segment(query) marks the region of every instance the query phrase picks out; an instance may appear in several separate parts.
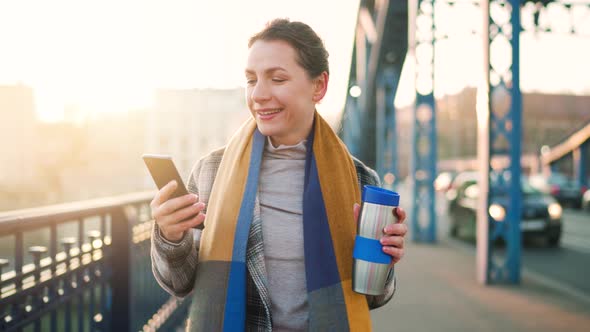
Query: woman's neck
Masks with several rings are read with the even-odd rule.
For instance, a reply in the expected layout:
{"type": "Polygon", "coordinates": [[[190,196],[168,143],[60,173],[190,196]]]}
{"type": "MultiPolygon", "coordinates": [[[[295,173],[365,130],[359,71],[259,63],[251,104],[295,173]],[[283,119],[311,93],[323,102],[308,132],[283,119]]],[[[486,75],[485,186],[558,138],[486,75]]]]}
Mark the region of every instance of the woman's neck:
{"type": "Polygon", "coordinates": [[[273,146],[277,147],[281,145],[295,145],[304,140],[307,139],[313,127],[314,117],[311,117],[304,125],[284,135],[271,135],[270,139],[273,146]]]}

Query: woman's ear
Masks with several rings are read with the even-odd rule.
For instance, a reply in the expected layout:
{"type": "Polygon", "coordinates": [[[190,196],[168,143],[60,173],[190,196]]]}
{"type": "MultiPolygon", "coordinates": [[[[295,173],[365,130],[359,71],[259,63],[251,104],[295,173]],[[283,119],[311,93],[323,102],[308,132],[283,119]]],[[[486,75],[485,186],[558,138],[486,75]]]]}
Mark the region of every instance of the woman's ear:
{"type": "Polygon", "coordinates": [[[329,77],[328,73],[324,70],[318,77],[314,79],[314,91],[312,99],[315,103],[319,103],[323,98],[326,94],[328,85],[329,77]]]}

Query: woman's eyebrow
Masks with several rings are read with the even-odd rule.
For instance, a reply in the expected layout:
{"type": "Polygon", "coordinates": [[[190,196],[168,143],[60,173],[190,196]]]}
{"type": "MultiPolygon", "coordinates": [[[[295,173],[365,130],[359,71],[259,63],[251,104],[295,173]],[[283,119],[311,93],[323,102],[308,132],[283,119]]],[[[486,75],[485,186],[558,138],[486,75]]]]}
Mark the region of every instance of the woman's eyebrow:
{"type": "MultiPolygon", "coordinates": [[[[274,66],[276,67],[272,67],[265,70],[265,73],[269,74],[279,70],[286,71],[286,69],[280,66],[274,66]]],[[[246,69],[245,72],[246,75],[255,75],[255,71],[250,69],[246,69]]]]}

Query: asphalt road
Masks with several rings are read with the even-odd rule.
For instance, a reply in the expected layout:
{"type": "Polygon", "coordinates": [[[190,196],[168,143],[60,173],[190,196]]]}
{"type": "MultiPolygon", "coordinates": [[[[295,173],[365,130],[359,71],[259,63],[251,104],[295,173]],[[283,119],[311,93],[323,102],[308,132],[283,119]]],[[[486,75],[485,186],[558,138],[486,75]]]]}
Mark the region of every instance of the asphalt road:
{"type": "MultiPolygon", "coordinates": [[[[497,331],[533,332],[548,331],[587,331],[590,324],[590,247],[590,213],[566,210],[564,214],[564,233],[560,247],[548,248],[542,240],[527,242],[522,249],[522,278],[520,286],[502,284],[484,287],[476,281],[475,260],[475,242],[472,236],[459,239],[449,237],[446,204],[443,196],[437,196],[437,217],[438,241],[434,245],[407,241],[407,253],[396,269],[398,288],[392,301],[384,307],[371,312],[374,331],[497,331]]],[[[410,195],[404,188],[397,188],[402,196],[402,206],[409,212],[410,195]]],[[[413,217],[409,214],[407,223],[411,223],[413,217]]]]}
{"type": "MultiPolygon", "coordinates": [[[[523,243],[521,260],[523,270],[532,273],[538,277],[546,280],[560,289],[567,289],[571,292],[578,293],[590,299],[590,214],[566,210],[563,216],[564,230],[559,247],[548,247],[543,239],[534,239],[523,243]]],[[[475,251],[475,240],[471,237],[456,239],[451,239],[447,233],[439,233],[441,241],[455,241],[475,251]]],[[[443,217],[439,219],[442,229],[448,229],[444,223],[448,220],[443,217]]],[[[501,252],[503,248],[497,248],[497,252],[501,252]]]]}
{"type": "MultiPolygon", "coordinates": [[[[522,271],[545,281],[550,285],[560,290],[564,290],[572,294],[576,294],[590,301],[590,212],[578,210],[564,209],[563,218],[563,231],[560,245],[554,248],[548,247],[543,239],[534,239],[523,244],[522,251],[522,271]]],[[[473,234],[454,239],[449,236],[448,227],[447,202],[443,194],[437,194],[436,200],[438,240],[443,243],[454,244],[468,250],[475,251],[475,239],[473,234]]],[[[402,199],[402,206],[409,211],[409,192],[404,186],[397,189],[406,200],[402,199]]],[[[503,250],[499,247],[498,251],[503,250]]]]}
{"type": "Polygon", "coordinates": [[[590,211],[572,210],[565,210],[563,217],[563,228],[562,243],[561,247],[567,249],[583,253],[590,254],[590,211]]]}
{"type": "Polygon", "coordinates": [[[524,268],[537,273],[556,282],[581,292],[590,298],[590,213],[579,211],[565,210],[562,218],[564,227],[560,246],[557,248],[548,248],[543,246],[541,241],[524,246],[522,259],[524,268]]]}
{"type": "MultiPolygon", "coordinates": [[[[590,324],[590,301],[557,289],[550,284],[531,277],[532,273],[523,273],[521,285],[517,286],[504,284],[483,286],[476,281],[475,260],[475,251],[472,245],[449,239],[441,239],[435,244],[425,244],[408,241],[406,256],[396,267],[395,273],[398,286],[394,297],[387,305],[371,312],[374,331],[378,332],[393,331],[447,331],[451,332],[490,331],[528,332],[557,331],[587,331],[590,324]]],[[[569,268],[570,272],[577,269],[569,268]]]]}

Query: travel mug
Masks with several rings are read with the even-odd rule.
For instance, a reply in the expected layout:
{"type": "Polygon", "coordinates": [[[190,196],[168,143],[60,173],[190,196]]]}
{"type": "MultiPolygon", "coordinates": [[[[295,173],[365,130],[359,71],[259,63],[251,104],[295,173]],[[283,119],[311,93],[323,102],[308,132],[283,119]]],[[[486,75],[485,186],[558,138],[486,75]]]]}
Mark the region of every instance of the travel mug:
{"type": "Polygon", "coordinates": [[[364,185],[362,195],[362,203],[361,210],[359,214],[358,230],[353,253],[353,289],[355,292],[369,295],[380,295],[384,293],[386,279],[389,271],[389,267],[392,257],[383,252],[380,240],[384,235],[383,229],[388,225],[396,222],[392,210],[399,205],[399,194],[395,192],[374,186],[364,185]]]}

